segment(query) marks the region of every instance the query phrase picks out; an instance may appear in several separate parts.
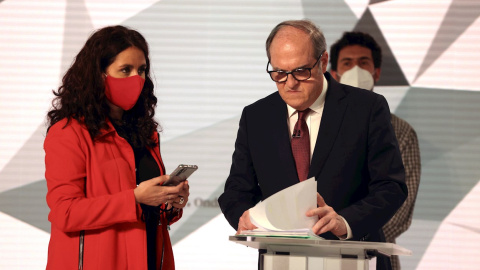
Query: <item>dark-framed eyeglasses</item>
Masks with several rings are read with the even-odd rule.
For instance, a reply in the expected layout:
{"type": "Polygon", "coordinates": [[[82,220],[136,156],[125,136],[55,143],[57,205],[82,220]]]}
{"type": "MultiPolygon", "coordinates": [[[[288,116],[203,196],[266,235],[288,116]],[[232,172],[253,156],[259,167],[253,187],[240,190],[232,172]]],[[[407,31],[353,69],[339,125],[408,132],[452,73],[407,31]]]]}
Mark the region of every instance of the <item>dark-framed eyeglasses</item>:
{"type": "Polygon", "coordinates": [[[270,65],[270,61],[268,61],[266,70],[269,74],[272,80],[276,82],[286,82],[288,78],[289,73],[290,74],[298,81],[303,81],[308,80],[311,76],[311,71],[317,64],[322,56],[324,52],[322,52],[322,54],[318,57],[316,61],[311,68],[308,68],[304,67],[295,69],[291,71],[277,70],[268,70],[268,66],[270,65]]]}

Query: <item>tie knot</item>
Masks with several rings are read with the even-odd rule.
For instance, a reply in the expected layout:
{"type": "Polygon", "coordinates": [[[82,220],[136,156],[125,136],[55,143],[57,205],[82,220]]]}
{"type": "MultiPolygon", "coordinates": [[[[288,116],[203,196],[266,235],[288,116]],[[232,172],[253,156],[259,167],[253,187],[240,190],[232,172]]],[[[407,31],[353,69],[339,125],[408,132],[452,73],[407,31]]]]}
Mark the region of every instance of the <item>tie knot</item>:
{"type": "Polygon", "coordinates": [[[310,111],[310,109],[308,108],[302,111],[297,111],[298,113],[298,120],[302,120],[305,119],[305,118],[310,111]]]}

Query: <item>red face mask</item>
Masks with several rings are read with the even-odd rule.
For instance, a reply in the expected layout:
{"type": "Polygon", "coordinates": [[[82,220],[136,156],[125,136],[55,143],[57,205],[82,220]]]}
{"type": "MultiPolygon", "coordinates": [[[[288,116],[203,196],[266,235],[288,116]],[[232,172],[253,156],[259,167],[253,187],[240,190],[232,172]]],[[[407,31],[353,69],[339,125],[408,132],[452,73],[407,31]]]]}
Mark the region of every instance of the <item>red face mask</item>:
{"type": "Polygon", "coordinates": [[[136,103],[140,95],[144,85],[145,79],[138,75],[122,78],[115,78],[111,76],[106,76],[105,81],[105,93],[107,98],[110,102],[126,111],[130,110],[136,103]]]}

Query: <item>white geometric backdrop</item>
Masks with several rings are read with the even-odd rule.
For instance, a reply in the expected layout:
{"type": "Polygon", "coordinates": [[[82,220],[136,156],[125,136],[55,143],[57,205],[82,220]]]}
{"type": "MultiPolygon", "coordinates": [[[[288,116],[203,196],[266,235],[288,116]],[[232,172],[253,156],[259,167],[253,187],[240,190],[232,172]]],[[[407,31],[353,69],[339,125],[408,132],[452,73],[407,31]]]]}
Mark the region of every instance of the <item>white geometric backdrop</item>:
{"type": "Polygon", "coordinates": [[[45,135],[45,116],[53,97],[52,90],[57,88],[64,73],[93,30],[107,25],[122,24],[139,30],[149,41],[158,105],[156,115],[164,130],[162,134],[162,152],[167,170],[173,170],[178,163],[196,163],[200,169],[190,179],[191,192],[189,204],[182,219],[172,227],[171,235],[173,243],[177,269],[257,269],[257,251],[227,241],[234,232],[220,213],[216,200],[221,193],[228,173],[240,114],[243,107],[276,90],[275,86],[264,71],[267,60],[264,47],[265,40],[272,28],[282,20],[309,18],[324,30],[328,46],[338,39],[344,31],[357,30],[368,31],[381,44],[384,54],[382,77],[374,91],[386,96],[392,111],[409,122],[416,130],[419,138],[422,162],[422,177],[412,225],[397,243],[413,251],[413,256],[400,258],[404,269],[475,269],[480,263],[480,165],[480,77],[478,73],[480,34],[480,1],[474,0],[375,0],[287,0],[271,1],[197,0],[142,1],[84,0],[44,1],[3,0],[0,6],[0,269],[45,269],[50,227],[47,217],[48,209],[45,202],[44,155],[42,146],[45,135]]]}

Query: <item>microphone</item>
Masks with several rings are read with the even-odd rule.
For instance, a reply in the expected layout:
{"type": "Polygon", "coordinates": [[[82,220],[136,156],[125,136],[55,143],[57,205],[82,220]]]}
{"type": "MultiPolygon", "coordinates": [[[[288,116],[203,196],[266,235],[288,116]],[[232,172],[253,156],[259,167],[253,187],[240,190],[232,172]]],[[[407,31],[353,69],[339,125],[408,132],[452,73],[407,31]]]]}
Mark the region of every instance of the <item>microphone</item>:
{"type": "Polygon", "coordinates": [[[301,136],[301,131],[299,130],[294,130],[292,136],[292,138],[300,138],[301,136]]]}

